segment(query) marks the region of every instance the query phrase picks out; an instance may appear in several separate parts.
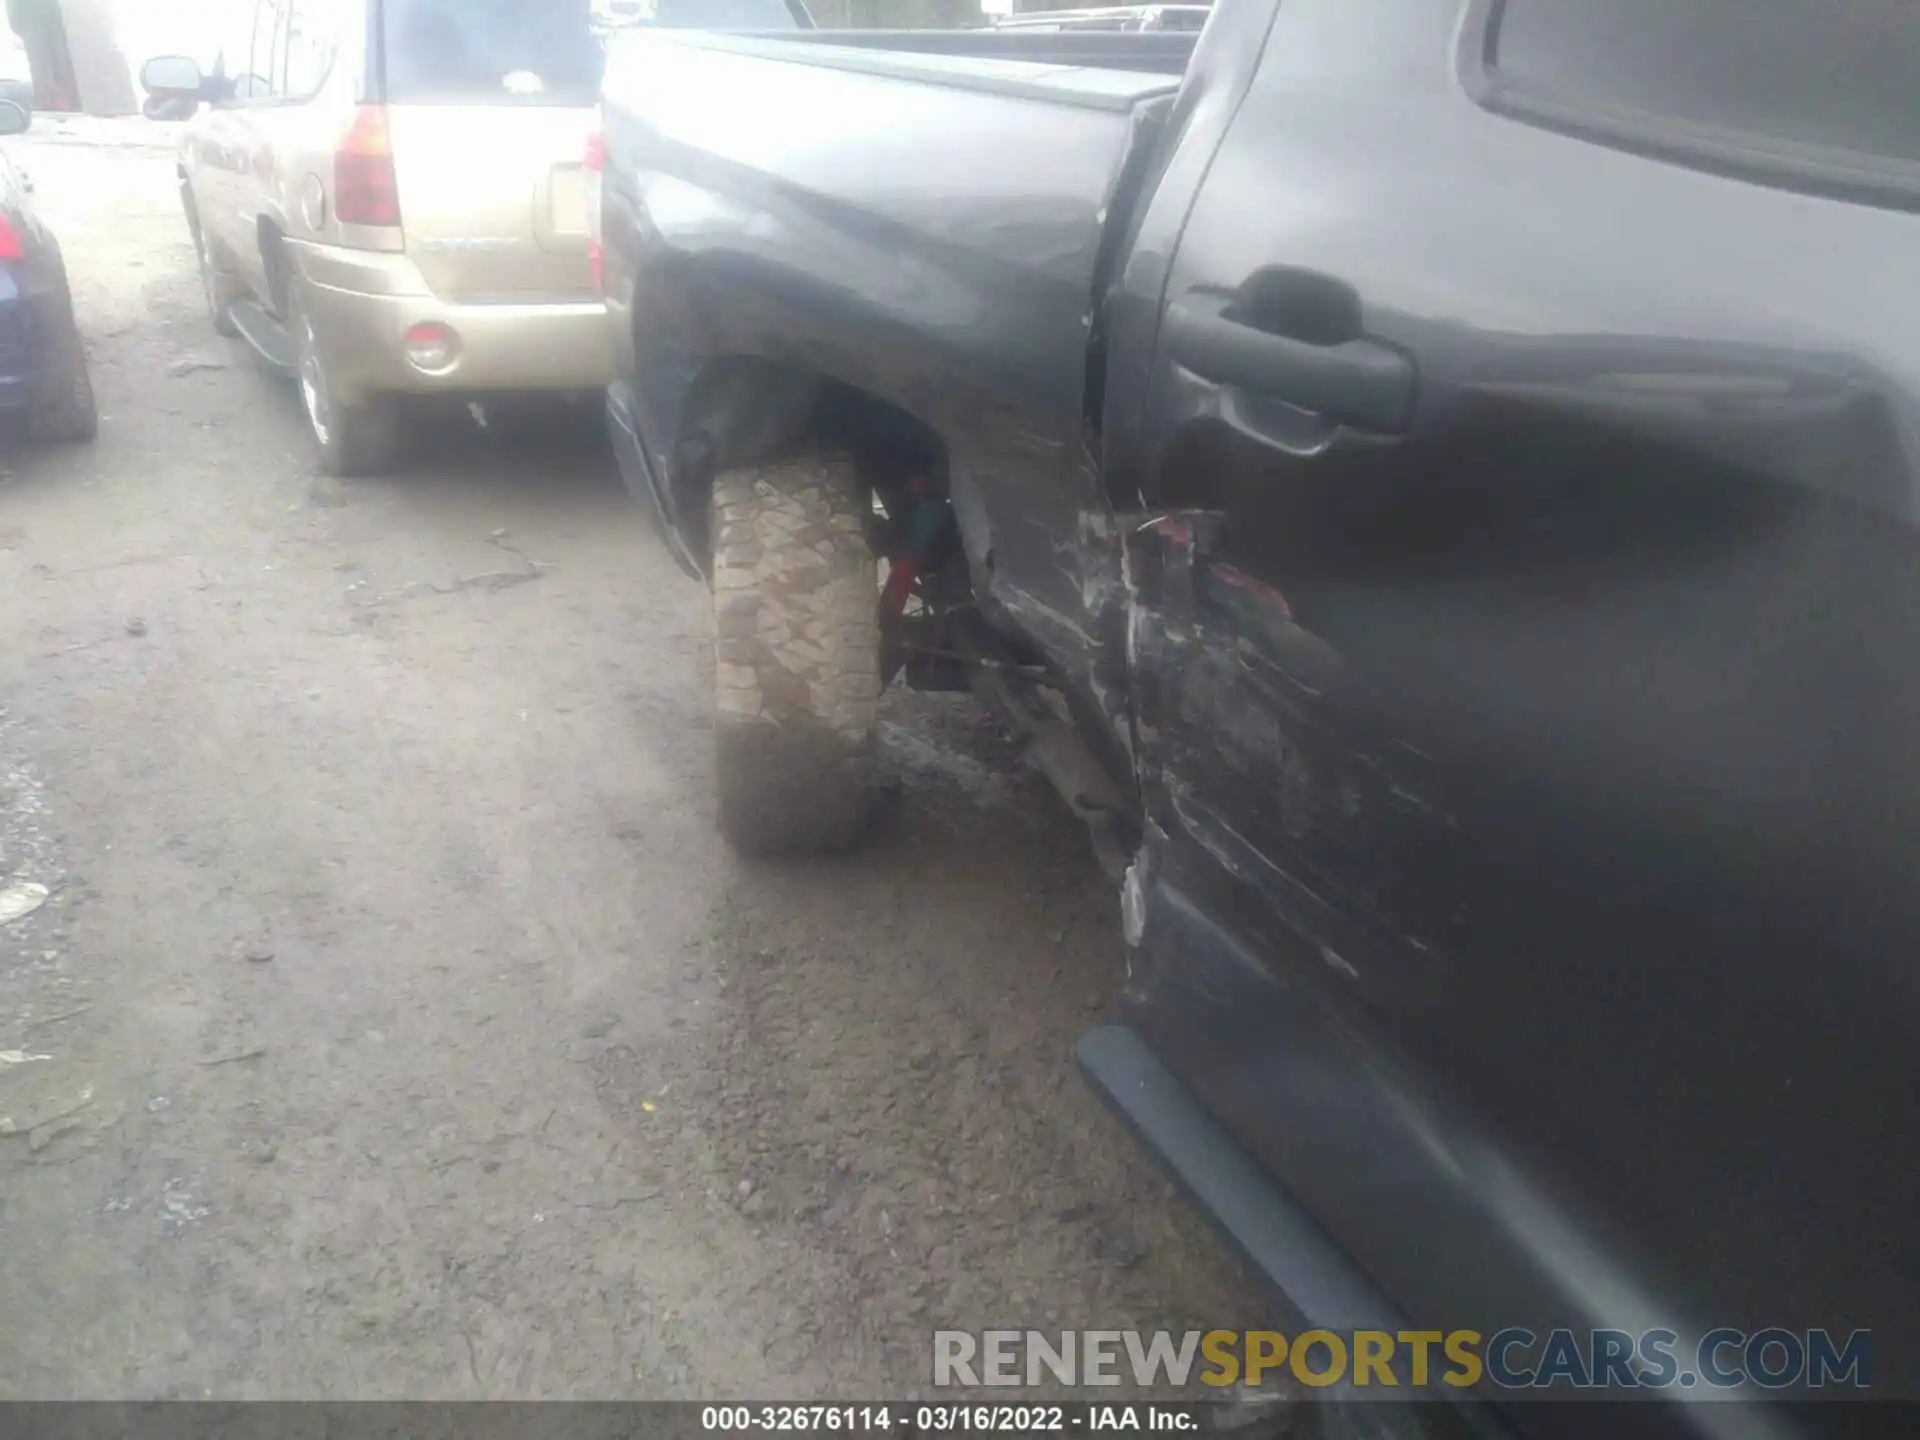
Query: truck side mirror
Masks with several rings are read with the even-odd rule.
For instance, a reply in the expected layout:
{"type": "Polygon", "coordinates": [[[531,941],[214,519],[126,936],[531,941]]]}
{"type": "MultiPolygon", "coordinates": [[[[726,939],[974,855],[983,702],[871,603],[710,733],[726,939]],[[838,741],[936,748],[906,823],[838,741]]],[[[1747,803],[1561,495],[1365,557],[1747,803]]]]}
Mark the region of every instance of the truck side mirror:
{"type": "Polygon", "coordinates": [[[0,100],[0,136],[11,136],[26,132],[31,127],[31,113],[23,106],[12,100],[0,100]]]}

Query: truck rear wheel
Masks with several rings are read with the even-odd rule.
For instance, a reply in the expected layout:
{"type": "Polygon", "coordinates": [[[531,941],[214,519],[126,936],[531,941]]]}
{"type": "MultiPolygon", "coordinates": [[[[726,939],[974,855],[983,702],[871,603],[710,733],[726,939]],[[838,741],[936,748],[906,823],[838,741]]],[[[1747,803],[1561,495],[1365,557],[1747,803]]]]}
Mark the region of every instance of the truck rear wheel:
{"type": "Polygon", "coordinates": [[[869,814],[873,785],[874,739],[880,690],[877,564],[866,537],[866,493],[850,457],[822,451],[725,472],[715,482],[712,505],[713,583],[716,630],[715,741],[720,830],[735,847],[755,853],[816,853],[846,848],[857,838],[869,814]]]}

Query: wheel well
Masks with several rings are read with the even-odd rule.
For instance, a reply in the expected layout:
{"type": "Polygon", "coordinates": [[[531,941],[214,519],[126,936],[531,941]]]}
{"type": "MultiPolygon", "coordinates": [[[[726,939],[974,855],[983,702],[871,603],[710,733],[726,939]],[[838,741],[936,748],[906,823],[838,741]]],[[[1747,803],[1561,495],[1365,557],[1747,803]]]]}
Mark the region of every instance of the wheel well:
{"type": "Polygon", "coordinates": [[[268,281],[276,313],[285,319],[291,269],[286,250],[284,234],[275,223],[262,216],[257,223],[259,252],[268,281]]]}
{"type": "Polygon", "coordinates": [[[931,425],[885,398],[807,369],[751,357],[740,357],[711,363],[688,392],[673,466],[674,508],[683,539],[694,554],[704,559],[712,554],[707,519],[713,479],[720,472],[760,460],[808,441],[828,445],[853,455],[864,480],[883,496],[902,493],[911,479],[931,488],[924,493],[945,496],[950,482],[946,446],[931,425]]]}

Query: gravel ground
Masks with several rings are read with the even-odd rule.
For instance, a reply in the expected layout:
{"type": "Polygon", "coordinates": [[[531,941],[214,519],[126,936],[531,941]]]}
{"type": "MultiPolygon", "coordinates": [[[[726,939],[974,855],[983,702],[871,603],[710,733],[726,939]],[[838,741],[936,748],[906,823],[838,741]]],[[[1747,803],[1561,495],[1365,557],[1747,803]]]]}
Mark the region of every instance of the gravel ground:
{"type": "Polygon", "coordinates": [[[0,879],[47,884],[51,899],[0,930],[0,1053],[0,1184],[0,1393],[3,1397],[907,1397],[927,1386],[934,1327],[1209,1327],[1248,1323],[1259,1311],[1222,1253],[1078,1081],[1068,1047],[1121,981],[1115,900],[1073,822],[968,701],[890,696],[883,738],[899,791],[863,854],[829,863],[748,864],[725,851],[711,828],[705,596],[672,567],[625,498],[594,426],[511,437],[445,430],[394,480],[343,485],[314,479],[291,393],[208,329],[164,152],[114,138],[18,144],[68,253],[105,418],[97,447],[0,457],[0,879]]]}

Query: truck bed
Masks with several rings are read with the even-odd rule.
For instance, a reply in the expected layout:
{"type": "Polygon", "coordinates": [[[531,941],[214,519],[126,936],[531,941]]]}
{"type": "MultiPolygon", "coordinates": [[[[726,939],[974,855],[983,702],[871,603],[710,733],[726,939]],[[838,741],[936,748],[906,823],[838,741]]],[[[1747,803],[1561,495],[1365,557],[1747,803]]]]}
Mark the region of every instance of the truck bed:
{"type": "Polygon", "coordinates": [[[669,46],[674,51],[718,52],[794,66],[836,70],[957,89],[1019,96],[1046,101],[1127,111],[1143,99],[1176,90],[1198,36],[1178,33],[1002,33],[991,31],[817,31],[761,32],[648,31],[621,37],[611,53],[606,88],[615,102],[631,92],[625,82],[632,68],[669,46]]]}
{"type": "Polygon", "coordinates": [[[837,50],[850,49],[951,56],[1175,75],[1183,74],[1199,35],[1195,32],[1062,32],[975,30],[820,30],[800,32],[786,37],[837,50]]]}

